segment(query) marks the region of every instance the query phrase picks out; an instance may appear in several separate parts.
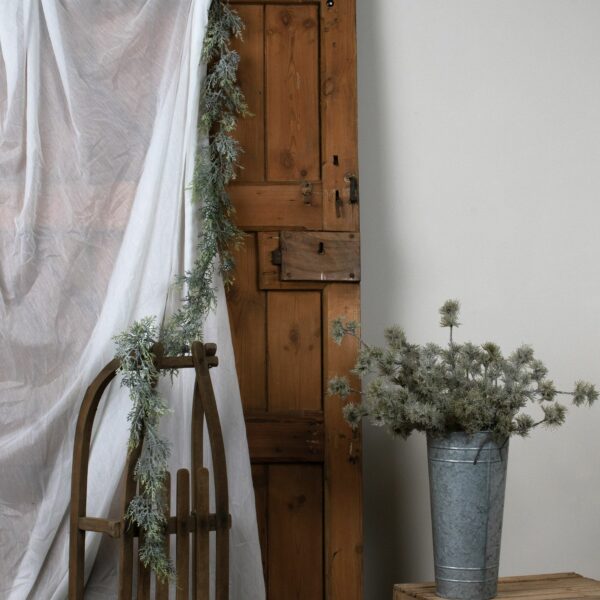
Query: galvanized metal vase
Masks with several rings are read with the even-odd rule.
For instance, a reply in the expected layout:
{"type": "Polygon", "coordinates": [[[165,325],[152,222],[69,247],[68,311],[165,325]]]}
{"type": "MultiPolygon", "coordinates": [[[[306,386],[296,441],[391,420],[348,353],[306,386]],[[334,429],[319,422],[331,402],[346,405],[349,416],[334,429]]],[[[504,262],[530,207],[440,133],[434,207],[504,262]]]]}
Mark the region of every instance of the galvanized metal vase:
{"type": "Polygon", "coordinates": [[[436,594],[444,598],[466,600],[485,600],[496,597],[508,451],[508,441],[503,445],[498,445],[487,431],[473,435],[457,432],[440,437],[428,436],[428,455],[435,567],[436,594]]]}

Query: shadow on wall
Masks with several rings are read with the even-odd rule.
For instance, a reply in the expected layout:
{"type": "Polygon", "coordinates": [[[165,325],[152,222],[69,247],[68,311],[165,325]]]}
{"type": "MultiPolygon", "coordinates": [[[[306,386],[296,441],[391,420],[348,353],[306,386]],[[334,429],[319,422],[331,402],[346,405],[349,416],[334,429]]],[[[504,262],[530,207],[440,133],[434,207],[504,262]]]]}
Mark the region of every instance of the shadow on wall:
{"type": "MultiPolygon", "coordinates": [[[[382,344],[384,327],[394,322],[406,323],[408,318],[404,308],[402,288],[405,270],[401,240],[394,220],[401,216],[404,202],[401,189],[394,184],[397,169],[386,150],[394,145],[394,133],[389,123],[398,119],[386,87],[386,78],[398,76],[392,72],[394,66],[386,55],[381,37],[384,0],[371,0],[367,2],[357,2],[359,116],[359,143],[361,186],[361,237],[364,243],[362,249],[362,316],[365,339],[382,344]],[[391,215],[389,202],[381,202],[382,198],[393,198],[397,210],[391,215]]],[[[431,556],[432,550],[429,504],[418,500],[428,495],[428,479],[424,436],[413,436],[407,441],[392,438],[384,430],[365,424],[363,431],[364,439],[364,596],[367,600],[391,598],[393,583],[433,579],[433,561],[423,566],[420,556],[431,556]]],[[[394,147],[394,155],[398,157],[398,149],[394,147]]]]}

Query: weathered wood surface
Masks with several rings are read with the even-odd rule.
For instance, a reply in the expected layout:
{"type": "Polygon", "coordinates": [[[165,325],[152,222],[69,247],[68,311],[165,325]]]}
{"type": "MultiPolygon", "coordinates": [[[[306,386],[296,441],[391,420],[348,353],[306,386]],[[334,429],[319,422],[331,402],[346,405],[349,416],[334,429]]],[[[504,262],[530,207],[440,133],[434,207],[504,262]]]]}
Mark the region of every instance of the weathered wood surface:
{"type": "Polygon", "coordinates": [[[269,571],[268,592],[269,598],[275,599],[296,598],[318,600],[324,597],[323,580],[320,575],[323,571],[323,508],[321,500],[323,492],[323,474],[321,465],[272,465],[269,470],[268,508],[269,516],[268,544],[269,548],[269,571]],[[285,555],[288,560],[280,561],[280,555],[285,555]]]}
{"type": "MultiPolygon", "coordinates": [[[[327,598],[362,600],[362,523],[361,444],[360,436],[349,428],[342,415],[342,407],[348,401],[358,400],[353,394],[349,399],[344,401],[337,397],[328,397],[324,411],[325,433],[325,521],[327,525],[325,556],[327,598]]],[[[360,292],[358,286],[351,284],[333,284],[325,288],[323,302],[323,327],[326,331],[332,320],[339,316],[359,320],[360,292]]],[[[346,337],[339,346],[328,335],[324,347],[324,385],[333,376],[343,373],[349,375],[353,389],[359,389],[360,385],[355,376],[349,374],[356,360],[358,342],[355,338],[346,337]]]]}
{"type": "Polygon", "coordinates": [[[321,372],[321,298],[318,292],[309,291],[285,292],[278,291],[268,294],[268,313],[269,317],[267,325],[268,347],[268,380],[269,410],[320,410],[322,405],[321,372]]]}
{"type": "Polygon", "coordinates": [[[280,237],[281,261],[281,279],[288,281],[336,281],[355,282],[360,281],[360,239],[358,233],[339,232],[318,232],[282,231],[280,237]]]}
{"type": "Polygon", "coordinates": [[[324,428],[322,411],[302,411],[268,412],[246,411],[245,417],[249,447],[253,463],[284,463],[323,462],[324,456],[324,428]]]}
{"type": "MultiPolygon", "coordinates": [[[[209,369],[217,365],[216,345],[193,343],[192,356],[168,358],[163,355],[162,346],[158,343],[153,349],[157,368],[196,368],[196,381],[192,414],[192,464],[195,469],[191,490],[189,471],[181,468],[177,474],[176,499],[176,516],[170,516],[170,478],[167,473],[164,484],[166,529],[165,546],[169,555],[169,536],[176,534],[176,598],[202,600],[208,598],[209,580],[209,531],[216,531],[216,563],[215,586],[217,600],[228,600],[229,588],[229,530],[231,526],[231,517],[228,510],[228,489],[223,439],[209,369]],[[216,506],[215,514],[209,513],[208,471],[202,467],[202,446],[203,422],[205,415],[213,460],[216,506]],[[190,534],[194,534],[193,559],[190,564],[190,534]],[[193,587],[190,594],[190,573],[193,587]]],[[[101,372],[87,390],[79,414],[74,446],[74,465],[71,484],[71,504],[69,576],[69,600],[84,600],[85,532],[90,531],[103,533],[119,540],[119,566],[118,599],[132,599],[135,568],[137,573],[136,599],[145,600],[151,597],[151,582],[155,580],[155,598],[165,600],[169,597],[168,585],[157,581],[151,571],[142,564],[137,551],[144,543],[143,532],[126,521],[124,517],[119,521],[86,515],[87,484],[90,443],[94,417],[103,393],[114,377],[119,366],[119,360],[113,360],[101,372]]],[[[123,515],[137,490],[134,472],[143,444],[143,434],[138,446],[127,454],[121,510],[123,515]]]]}
{"type": "MultiPolygon", "coordinates": [[[[350,175],[358,176],[356,136],[355,0],[334,0],[332,7],[324,0],[233,0],[248,23],[243,41],[235,44],[241,56],[240,79],[254,116],[240,121],[236,135],[244,145],[243,172],[229,189],[239,226],[250,234],[237,256],[236,280],[227,295],[251,457],[262,555],[269,600],[292,597],[296,600],[354,600],[362,597],[360,440],[354,438],[340,415],[341,403],[325,396],[325,385],[329,375],[346,373],[353,365],[357,348],[347,345],[330,349],[328,324],[340,307],[357,317],[359,310],[358,284],[283,280],[281,266],[271,263],[271,252],[279,247],[282,231],[358,233],[358,203],[350,195],[350,175]],[[311,415],[309,420],[298,420],[298,414],[311,415]]],[[[318,258],[299,265],[312,277],[324,271],[318,258]]]]}
{"type": "Polygon", "coordinates": [[[283,281],[281,277],[281,265],[274,264],[272,259],[273,252],[280,249],[280,242],[281,232],[277,231],[273,232],[265,232],[257,233],[258,255],[258,285],[260,290],[321,290],[325,287],[326,283],[321,281],[283,281]]]}
{"type": "Polygon", "coordinates": [[[299,181],[295,183],[278,183],[250,184],[242,183],[229,186],[229,191],[232,202],[236,210],[234,219],[239,228],[246,230],[263,230],[287,228],[320,229],[322,225],[322,185],[317,182],[312,182],[312,191],[309,197],[302,194],[305,189],[303,182],[299,181]]]}
{"type": "MultiPolygon", "coordinates": [[[[575,573],[560,573],[556,574],[500,578],[497,599],[509,598],[513,600],[576,600],[586,598],[600,599],[600,581],[585,578],[575,573]]],[[[412,599],[427,600],[438,600],[439,598],[435,593],[435,583],[419,583],[417,584],[399,584],[394,587],[394,600],[408,600],[412,599]]]]}

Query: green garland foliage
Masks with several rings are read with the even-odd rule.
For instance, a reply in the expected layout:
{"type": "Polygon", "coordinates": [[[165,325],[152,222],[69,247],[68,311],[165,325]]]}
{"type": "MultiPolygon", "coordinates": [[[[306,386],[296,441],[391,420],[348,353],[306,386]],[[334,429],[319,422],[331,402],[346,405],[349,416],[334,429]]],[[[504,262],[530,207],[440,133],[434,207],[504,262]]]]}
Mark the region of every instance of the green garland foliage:
{"type": "MultiPolygon", "coordinates": [[[[329,394],[347,398],[354,392],[363,395],[361,403],[348,403],[344,408],[345,419],[355,429],[363,417],[369,416],[375,425],[385,426],[392,434],[407,438],[414,430],[439,435],[454,431],[473,433],[489,430],[497,440],[502,442],[514,434],[526,437],[537,425],[558,426],[564,423],[567,408],[554,400],[560,394],[571,395],[576,406],[591,405],[598,399],[598,393],[592,384],[578,380],[572,392],[559,392],[547,377],[548,371],[542,362],[535,358],[532,347],[523,345],[505,358],[498,346],[490,341],[478,347],[470,342],[458,344],[453,341],[453,329],[459,326],[459,302],[451,299],[440,308],[440,325],[450,329],[449,345],[444,348],[435,344],[417,345],[409,343],[402,329],[395,325],[385,330],[386,348],[370,346],[362,341],[354,373],[369,380],[364,392],[352,389],[347,377],[334,377],[329,382],[329,394]],[[536,420],[524,410],[532,403],[540,404],[542,419],[536,420]]],[[[358,322],[335,319],[331,327],[332,338],[339,344],[346,335],[360,338],[358,322]]]]}
{"type": "Polygon", "coordinates": [[[169,410],[156,388],[160,374],[155,366],[152,348],[160,339],[167,355],[177,355],[188,352],[194,340],[201,339],[203,323],[216,301],[214,278],[218,268],[226,285],[231,282],[234,263],[231,250],[242,242],[242,234],[232,222],[233,208],[225,188],[235,176],[240,149],[238,142],[232,136],[238,117],[248,115],[244,96],[237,82],[239,56],[230,46],[232,37],[241,37],[244,22],[225,0],[213,0],[209,10],[209,18],[202,51],[202,61],[209,66],[202,88],[199,108],[198,143],[192,189],[194,202],[198,203],[201,229],[196,259],[191,269],[178,278],[176,284],[185,290],[182,305],[159,331],[155,317],[146,317],[135,323],[127,330],[115,337],[117,357],[121,359],[121,384],[129,389],[132,406],[129,416],[130,427],[129,450],[137,448],[143,439],[143,446],[134,472],[141,491],[130,503],[126,516],[131,525],[137,525],[144,535],[140,558],[144,565],[152,569],[161,581],[174,577],[174,569],[164,550],[165,506],[163,486],[167,471],[170,448],[168,442],[159,436],[159,418],[169,410]]]}

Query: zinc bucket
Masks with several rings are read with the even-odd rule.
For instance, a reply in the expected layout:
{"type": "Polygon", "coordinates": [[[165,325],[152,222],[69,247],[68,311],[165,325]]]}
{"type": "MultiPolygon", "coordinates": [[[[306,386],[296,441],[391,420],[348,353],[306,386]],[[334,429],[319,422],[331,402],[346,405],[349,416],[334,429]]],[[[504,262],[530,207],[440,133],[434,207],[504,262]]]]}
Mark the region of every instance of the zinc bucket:
{"type": "Polygon", "coordinates": [[[470,435],[462,432],[454,432],[441,437],[428,436],[427,440],[436,588],[437,595],[444,598],[466,600],[486,600],[496,597],[508,453],[508,441],[498,445],[487,431],[470,435]]]}

